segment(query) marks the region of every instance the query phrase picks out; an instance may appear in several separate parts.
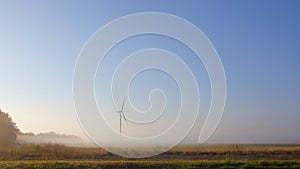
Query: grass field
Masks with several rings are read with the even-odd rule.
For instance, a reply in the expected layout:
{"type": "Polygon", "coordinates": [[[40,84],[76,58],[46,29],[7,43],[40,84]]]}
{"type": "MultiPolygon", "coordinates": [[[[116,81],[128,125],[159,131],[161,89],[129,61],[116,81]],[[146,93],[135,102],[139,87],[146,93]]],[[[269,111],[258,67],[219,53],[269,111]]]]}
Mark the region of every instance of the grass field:
{"type": "Polygon", "coordinates": [[[130,159],[117,156],[98,148],[77,148],[67,147],[60,145],[25,145],[18,149],[13,149],[1,150],[0,157],[0,168],[85,168],[250,168],[300,168],[300,145],[216,145],[194,146],[183,146],[177,147],[161,155],[145,159],[130,159]]]}
{"type": "Polygon", "coordinates": [[[55,161],[51,160],[41,161],[32,160],[30,161],[14,161],[0,162],[0,167],[5,169],[16,168],[23,168],[27,169],[36,168],[47,168],[51,169],[68,168],[126,168],[139,168],[143,169],[154,168],[200,168],[242,168],[240,169],[247,168],[251,169],[262,168],[268,168],[289,169],[300,168],[300,161],[294,160],[258,160],[253,161],[241,160],[236,161],[220,160],[215,161],[215,160],[210,161],[208,160],[168,160],[164,161],[160,160],[159,161],[135,160],[115,160],[93,161],[77,161],[59,160],[55,161]]]}

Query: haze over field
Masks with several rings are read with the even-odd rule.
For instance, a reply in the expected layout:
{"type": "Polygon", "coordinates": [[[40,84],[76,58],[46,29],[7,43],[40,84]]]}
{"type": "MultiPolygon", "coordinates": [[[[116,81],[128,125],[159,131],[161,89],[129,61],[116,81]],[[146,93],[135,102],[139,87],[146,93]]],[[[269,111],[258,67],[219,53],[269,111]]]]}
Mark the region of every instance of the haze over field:
{"type": "MultiPolygon", "coordinates": [[[[88,38],[101,27],[113,20],[122,16],[139,12],[154,11],[168,13],[182,17],[201,29],[213,43],[223,63],[227,80],[227,102],[221,123],[209,143],[300,143],[300,127],[299,123],[300,115],[300,46],[300,1],[240,1],[236,0],[220,1],[216,4],[209,1],[184,1],[176,3],[170,0],[164,1],[134,1],[90,1],[86,3],[79,1],[58,1],[54,3],[48,3],[37,1],[18,2],[12,1],[0,1],[0,100],[0,107],[4,112],[8,112],[21,131],[25,133],[48,133],[52,131],[69,135],[76,135],[85,141],[89,140],[79,124],[73,102],[72,87],[73,72],[78,54],[88,38]]],[[[112,75],[117,65],[132,52],[145,48],[160,48],[167,49],[179,55],[182,60],[186,62],[196,77],[199,86],[201,101],[200,109],[202,114],[198,117],[194,127],[183,143],[196,144],[203,121],[209,107],[211,90],[208,76],[204,66],[187,47],[174,39],[152,35],[136,36],[121,43],[112,50],[99,68],[95,81],[95,94],[99,108],[113,117],[107,119],[118,132],[119,120],[111,101],[110,86],[107,81],[112,75]]],[[[129,90],[134,104],[137,108],[145,110],[151,106],[148,99],[149,90],[156,87],[164,88],[168,98],[167,116],[175,117],[180,100],[179,91],[172,78],[160,72],[150,71],[136,78],[129,90]]],[[[131,124],[125,125],[124,132],[142,136],[146,132],[131,124]]],[[[153,133],[166,126],[162,125],[155,129],[147,131],[153,133]]],[[[171,121],[165,120],[162,124],[169,125],[171,121]]]]}

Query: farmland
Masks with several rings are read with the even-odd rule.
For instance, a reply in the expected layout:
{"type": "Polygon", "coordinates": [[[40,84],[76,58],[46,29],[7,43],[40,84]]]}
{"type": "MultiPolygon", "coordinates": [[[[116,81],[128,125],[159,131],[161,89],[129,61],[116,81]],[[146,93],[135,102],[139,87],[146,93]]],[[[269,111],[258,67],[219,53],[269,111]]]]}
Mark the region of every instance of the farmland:
{"type": "MultiPolygon", "coordinates": [[[[131,159],[120,157],[105,151],[100,148],[82,148],[66,147],[62,145],[25,145],[18,149],[13,149],[1,150],[0,159],[0,168],[300,168],[300,145],[214,145],[192,146],[180,146],[158,156],[144,159],[131,159]]],[[[134,153],[128,149],[129,153],[134,153]]]]}

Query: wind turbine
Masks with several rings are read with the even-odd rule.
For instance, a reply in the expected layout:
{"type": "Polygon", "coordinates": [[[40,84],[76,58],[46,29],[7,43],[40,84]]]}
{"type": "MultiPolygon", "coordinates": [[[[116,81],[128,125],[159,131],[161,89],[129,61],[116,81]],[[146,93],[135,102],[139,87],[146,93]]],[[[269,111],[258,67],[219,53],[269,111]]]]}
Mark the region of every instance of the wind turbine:
{"type": "Polygon", "coordinates": [[[124,114],[123,109],[124,111],[125,98],[125,96],[122,103],[122,106],[120,110],[119,111],[116,107],[117,113],[119,113],[120,120],[119,122],[119,126],[120,128],[119,127],[120,133],[121,135],[122,131],[122,117],[126,122],[127,124],[127,120],[124,114]]]}

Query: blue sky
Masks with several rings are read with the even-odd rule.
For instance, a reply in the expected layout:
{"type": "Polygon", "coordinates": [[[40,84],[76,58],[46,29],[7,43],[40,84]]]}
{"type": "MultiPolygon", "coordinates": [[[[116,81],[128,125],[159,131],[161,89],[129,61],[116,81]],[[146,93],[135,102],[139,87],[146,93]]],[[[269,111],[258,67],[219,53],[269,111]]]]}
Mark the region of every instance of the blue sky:
{"type": "MultiPolygon", "coordinates": [[[[109,22],[122,16],[139,12],[163,12],[173,14],[183,18],[191,22],[202,30],[212,42],[217,50],[223,63],[227,79],[227,102],[223,118],[219,127],[211,141],[228,142],[248,141],[257,142],[300,142],[300,127],[298,121],[300,117],[300,67],[300,2],[296,1],[189,1],[174,2],[170,0],[162,1],[59,1],[7,1],[0,1],[0,79],[0,109],[9,112],[22,131],[44,132],[51,131],[74,134],[82,136],[84,135],[77,121],[72,96],[72,76],[77,57],[81,48],[89,37],[102,26],[109,22]]],[[[188,137],[195,141],[197,126],[188,137]]],[[[196,64],[191,66],[192,69],[202,69],[196,64]]],[[[160,42],[157,46],[169,47],[160,42]]]]}

